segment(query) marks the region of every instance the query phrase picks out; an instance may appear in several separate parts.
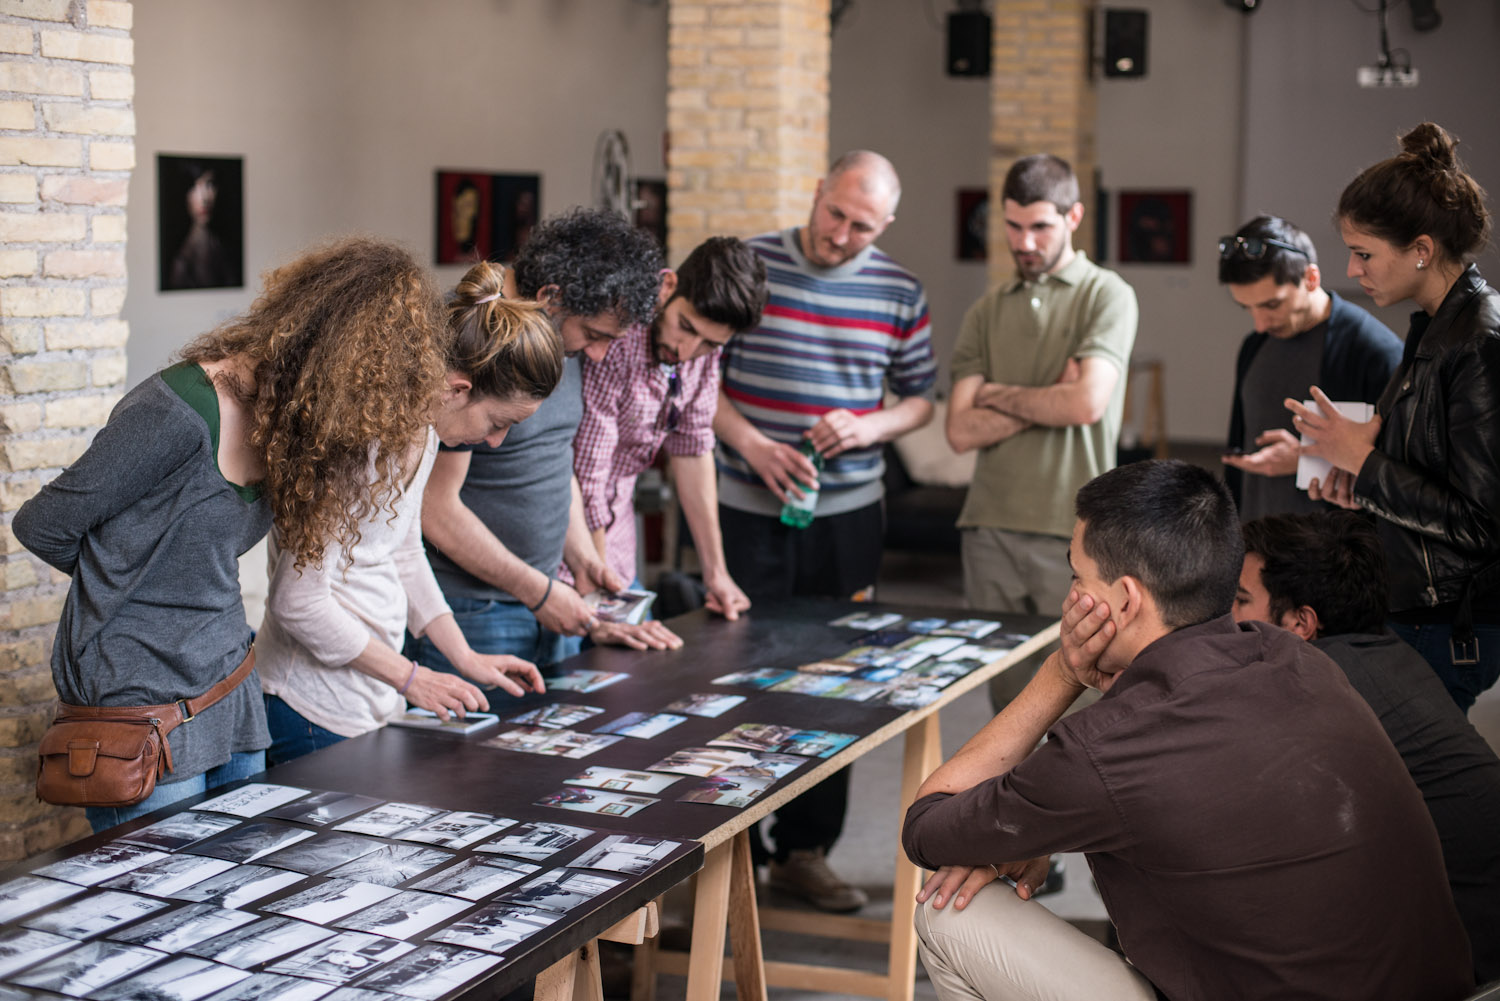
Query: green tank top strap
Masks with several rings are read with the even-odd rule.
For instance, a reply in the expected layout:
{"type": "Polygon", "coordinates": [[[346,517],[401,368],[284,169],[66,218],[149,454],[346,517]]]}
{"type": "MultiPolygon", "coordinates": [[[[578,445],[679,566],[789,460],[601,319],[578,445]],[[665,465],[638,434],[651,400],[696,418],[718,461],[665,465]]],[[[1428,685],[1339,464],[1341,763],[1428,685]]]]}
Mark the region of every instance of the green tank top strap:
{"type": "MultiPolygon", "coordinates": [[[[216,468],[220,436],[220,413],[217,393],[202,366],[191,362],[180,362],[161,371],[160,375],[164,382],[205,421],[209,431],[216,468]]],[[[225,476],[225,480],[244,501],[255,502],[261,497],[261,488],[258,484],[246,486],[234,483],[225,476]]]]}

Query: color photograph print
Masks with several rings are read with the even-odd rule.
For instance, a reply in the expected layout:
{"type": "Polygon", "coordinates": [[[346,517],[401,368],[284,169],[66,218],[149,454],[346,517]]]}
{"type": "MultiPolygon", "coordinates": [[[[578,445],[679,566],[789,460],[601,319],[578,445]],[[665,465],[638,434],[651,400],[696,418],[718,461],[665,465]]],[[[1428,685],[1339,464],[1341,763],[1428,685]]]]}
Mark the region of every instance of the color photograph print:
{"type": "Polygon", "coordinates": [[[594,729],[595,733],[620,735],[641,739],[650,739],[687,720],[686,716],[667,713],[632,712],[594,729]]]}
{"type": "Polygon", "coordinates": [[[664,707],[667,712],[685,713],[699,717],[715,718],[745,701],[746,696],[712,693],[688,695],[664,707]]]}
{"type": "Polygon", "coordinates": [[[1192,216],[1192,191],[1119,191],[1118,196],[1118,263],[1150,263],[1191,264],[1192,216]]]}
{"type": "Polygon", "coordinates": [[[858,739],[856,735],[808,730],[782,725],[746,723],[740,725],[708,742],[712,746],[721,746],[751,750],[798,754],[806,756],[828,757],[858,739]]]}
{"type": "Polygon", "coordinates": [[[899,613],[856,612],[834,620],[829,625],[872,631],[889,628],[902,620],[903,615],[899,613]]]}
{"type": "Polygon", "coordinates": [[[775,778],[754,778],[747,776],[732,777],[725,774],[704,779],[677,798],[679,802],[688,802],[744,808],[774,784],[775,778]]]}
{"type": "Polygon", "coordinates": [[[548,679],[546,683],[549,691],[573,691],[585,693],[593,692],[630,677],[628,673],[599,671],[577,669],[568,671],[548,679]]]}
{"type": "Polygon", "coordinates": [[[668,200],[667,185],[664,179],[636,179],[634,195],[634,223],[637,228],[650,233],[655,237],[661,249],[666,251],[668,200]]]}
{"type": "Polygon", "coordinates": [[[956,258],[961,261],[983,261],[987,259],[989,203],[989,189],[959,189],[956,193],[956,227],[957,237],[956,258]]]}
{"type": "Polygon", "coordinates": [[[508,722],[529,726],[553,729],[567,729],[605,711],[601,708],[584,705],[561,703],[555,703],[534,708],[507,719],[508,722]]]}
{"type": "Polygon", "coordinates": [[[244,287],[244,249],[243,157],[156,155],[157,166],[159,291],[244,287]]]}
{"type": "Polygon", "coordinates": [[[680,780],[679,775],[627,770],[602,766],[592,766],[567,780],[569,785],[640,794],[658,794],[672,784],[680,780]]]}

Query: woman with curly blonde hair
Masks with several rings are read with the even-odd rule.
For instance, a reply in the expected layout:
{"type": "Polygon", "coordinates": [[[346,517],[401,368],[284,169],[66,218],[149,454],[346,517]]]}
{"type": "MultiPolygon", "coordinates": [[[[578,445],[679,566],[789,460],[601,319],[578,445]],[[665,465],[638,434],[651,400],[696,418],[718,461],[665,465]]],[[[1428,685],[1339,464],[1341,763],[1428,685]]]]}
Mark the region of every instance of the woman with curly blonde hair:
{"type": "MultiPolygon", "coordinates": [[[[478,686],[497,686],[513,696],[544,689],[535,665],[514,656],[478,653],[469,646],[443,597],[423,549],[419,511],[439,444],[500,446],[510,426],[530,416],[557,385],[563,369],[563,346],[541,306],[502,298],[502,268],[482,262],[472,267],[458,286],[448,309],[448,346],[443,386],[429,426],[408,442],[402,465],[406,472],[391,499],[390,508],[366,509],[347,539],[324,539],[320,566],[300,565],[295,549],[279,547],[280,526],[272,541],[267,615],[258,641],[260,670],[272,743],[266,757],[273,766],[329,744],[381,727],[411,704],[446,718],[489,706],[478,686]],[[428,640],[462,676],[430,669],[399,654],[405,630],[428,640]]],[[[368,478],[378,479],[372,442],[368,478]]]]}
{"type": "Polygon", "coordinates": [[[328,542],[351,544],[368,514],[387,507],[400,488],[404,459],[443,389],[447,343],[440,298],[424,271],[403,249],[380,241],[353,238],[313,251],[265,276],[265,288],[247,313],[186,347],[180,361],[129,391],[84,454],[18,511],[12,529],[27,548],[72,578],[52,656],[53,679],[63,703],[89,707],[157,706],[197,697],[243,670],[245,679],[222,698],[169,732],[170,768],[151,796],[131,806],[89,807],[88,817],[96,831],[260,770],[269,740],[239,584],[237,560],[276,524],[285,547],[303,564],[317,565],[328,542]]]}

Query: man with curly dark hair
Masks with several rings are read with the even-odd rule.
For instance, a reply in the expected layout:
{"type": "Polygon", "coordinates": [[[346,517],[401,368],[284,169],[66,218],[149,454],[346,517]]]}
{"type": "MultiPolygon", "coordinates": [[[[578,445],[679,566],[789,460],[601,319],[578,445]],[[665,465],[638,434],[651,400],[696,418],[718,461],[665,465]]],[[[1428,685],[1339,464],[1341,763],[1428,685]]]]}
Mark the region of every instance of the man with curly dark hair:
{"type": "MultiPolygon", "coordinates": [[[[607,568],[591,541],[572,468],[572,443],[583,412],[579,355],[602,362],[614,341],[636,326],[649,325],[656,314],[663,259],[652,237],[610,212],[574,209],[538,224],[513,267],[514,294],[542,303],[560,336],[568,358],[561,383],[531,418],[513,428],[501,446],[445,447],[437,457],[423,503],[422,526],[434,572],[466,638],[477,652],[522,656],[543,669],[576,652],[585,633],[596,642],[664,649],[679,642],[657,622],[629,625],[599,622],[580,594],[600,588],[620,590],[630,583],[607,568]],[[555,578],[565,562],[574,577],[575,587],[555,578]]],[[[431,644],[423,639],[409,645],[409,654],[425,665],[441,669],[448,664],[431,644]]]]}

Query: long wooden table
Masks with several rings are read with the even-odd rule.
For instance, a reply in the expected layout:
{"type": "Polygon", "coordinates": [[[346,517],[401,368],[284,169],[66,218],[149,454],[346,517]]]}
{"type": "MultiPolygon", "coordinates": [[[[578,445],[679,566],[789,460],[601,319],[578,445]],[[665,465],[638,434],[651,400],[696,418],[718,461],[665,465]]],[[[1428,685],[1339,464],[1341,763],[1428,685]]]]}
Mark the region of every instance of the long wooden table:
{"type": "MultiPolygon", "coordinates": [[[[936,701],[912,711],[807,695],[712,685],[714,677],[755,667],[790,668],[852,648],[863,632],[831,625],[831,620],[853,611],[891,611],[956,619],[974,614],[958,610],[814,600],[762,606],[733,623],[700,611],[670,621],[686,645],[672,653],[597,647],[567,661],[562,667],[630,673],[629,678],[593,693],[557,692],[491,707],[508,716],[528,706],[557,701],[595,706],[606,710],[577,728],[587,731],[628,711],[653,712],[690,693],[745,694],[746,701],[717,718],[693,717],[651,739],[626,739],[581,761],[494,750],[474,739],[389,727],[272,769],[270,779],[289,784],[309,784],[412,802],[455,802],[461,808],[508,815],[556,790],[589,764],[643,770],[681,747],[701,746],[740,723],[773,723],[859,735],[859,739],[827,759],[815,759],[744,808],[674,801],[692,778],[662,793],[659,802],[628,818],[608,818],[608,827],[630,833],[699,840],[707,851],[697,881],[691,953],[684,955],[645,949],[639,961],[657,972],[686,974],[688,999],[717,999],[724,969],[724,943],[730,940],[740,1001],[764,999],[766,985],[782,985],[910,1001],[916,967],[916,945],[912,924],[920,873],[894,845],[894,896],[891,922],[788,911],[760,912],[748,839],[753,825],[789,801],[897,735],[905,738],[900,805],[904,812],[920,783],[941,761],[938,716],[941,708],[1057,638],[1057,622],[1048,618],[1005,616],[1002,630],[1030,634],[1031,639],[946,687],[936,701]],[[886,974],[764,961],[760,945],[761,927],[890,943],[886,974]]],[[[592,815],[547,809],[549,819],[588,826],[592,815]]]]}

